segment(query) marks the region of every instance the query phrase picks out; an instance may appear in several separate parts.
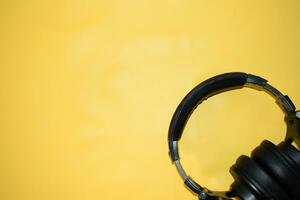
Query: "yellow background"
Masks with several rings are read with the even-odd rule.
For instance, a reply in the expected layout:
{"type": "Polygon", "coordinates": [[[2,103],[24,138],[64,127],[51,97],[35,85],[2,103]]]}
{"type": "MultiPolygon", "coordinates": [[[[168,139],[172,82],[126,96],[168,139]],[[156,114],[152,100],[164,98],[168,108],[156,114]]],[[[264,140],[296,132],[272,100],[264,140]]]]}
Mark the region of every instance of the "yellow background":
{"type": "MultiPolygon", "coordinates": [[[[13,0],[0,2],[0,86],[1,90],[0,153],[0,200],[111,200],[115,199],[146,200],[160,199],[191,200],[196,198],[186,189],[168,157],[167,140],[168,125],[176,107],[186,93],[198,83],[216,74],[232,71],[241,71],[265,77],[276,87],[291,97],[296,105],[300,105],[299,78],[300,54],[300,23],[300,2],[295,0],[215,1],[183,0],[129,0],[125,1],[67,0],[34,0],[20,1],[13,0]]],[[[276,143],[283,139],[285,131],[283,116],[273,99],[261,92],[245,89],[222,94],[207,101],[197,109],[188,124],[180,145],[183,165],[194,178],[211,189],[226,190],[232,181],[228,171],[230,166],[240,154],[247,154],[266,137],[276,143]]]]}

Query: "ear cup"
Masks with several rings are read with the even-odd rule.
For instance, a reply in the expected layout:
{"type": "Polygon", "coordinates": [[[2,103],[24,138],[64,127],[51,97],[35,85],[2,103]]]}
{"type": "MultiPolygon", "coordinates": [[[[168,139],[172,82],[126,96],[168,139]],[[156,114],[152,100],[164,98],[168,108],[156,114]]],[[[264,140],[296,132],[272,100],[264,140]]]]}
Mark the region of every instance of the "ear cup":
{"type": "Polygon", "coordinates": [[[297,148],[290,144],[286,142],[281,142],[278,146],[280,150],[286,154],[291,161],[297,168],[297,172],[299,172],[300,174],[300,152],[297,148]]]}
{"type": "Polygon", "coordinates": [[[242,181],[240,180],[236,180],[231,186],[232,189],[233,187],[233,192],[240,198],[238,199],[247,200],[255,200],[259,199],[255,196],[255,191],[252,191],[252,189],[247,187],[248,186],[244,183],[239,181],[242,181]]]}
{"type": "Polygon", "coordinates": [[[253,160],[261,166],[265,172],[269,174],[288,194],[291,198],[295,200],[300,199],[300,192],[299,188],[300,184],[300,172],[297,171],[297,167],[289,157],[275,145],[269,141],[266,140],[261,143],[261,145],[254,149],[251,155],[253,160]]]}
{"type": "Polygon", "coordinates": [[[256,199],[261,200],[269,199],[278,200],[289,200],[291,199],[279,184],[267,173],[265,171],[262,167],[249,157],[242,155],[237,160],[235,164],[230,168],[230,172],[232,175],[235,181],[231,186],[232,191],[238,195],[240,199],[247,199],[246,196],[251,194],[252,198],[256,197],[256,199]],[[246,189],[249,192],[245,192],[246,189]]]}

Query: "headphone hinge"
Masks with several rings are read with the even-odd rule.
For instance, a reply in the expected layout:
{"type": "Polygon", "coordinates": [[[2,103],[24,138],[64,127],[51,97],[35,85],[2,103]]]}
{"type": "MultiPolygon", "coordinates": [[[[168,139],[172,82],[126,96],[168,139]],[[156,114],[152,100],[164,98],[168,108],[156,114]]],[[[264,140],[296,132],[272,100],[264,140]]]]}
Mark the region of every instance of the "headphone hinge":
{"type": "Polygon", "coordinates": [[[299,140],[300,142],[300,111],[296,111],[289,114],[285,117],[285,121],[287,126],[287,132],[285,140],[289,142],[292,142],[293,140],[299,145],[300,145],[299,140]]]}

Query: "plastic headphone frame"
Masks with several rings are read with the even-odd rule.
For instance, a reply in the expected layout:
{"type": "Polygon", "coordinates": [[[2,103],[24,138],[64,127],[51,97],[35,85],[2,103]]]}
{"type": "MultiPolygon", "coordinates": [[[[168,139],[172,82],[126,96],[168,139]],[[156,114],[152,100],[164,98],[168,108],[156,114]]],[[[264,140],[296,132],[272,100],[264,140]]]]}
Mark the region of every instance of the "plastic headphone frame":
{"type": "Polygon", "coordinates": [[[220,192],[212,191],[202,186],[195,181],[186,173],[181,164],[178,148],[178,143],[183,133],[184,127],[193,111],[200,104],[209,97],[213,96],[219,93],[244,87],[253,88],[260,91],[264,91],[272,96],[285,114],[285,121],[287,129],[285,140],[291,144],[294,140],[300,147],[300,112],[295,112],[295,106],[288,96],[283,94],[275,88],[269,84],[267,80],[255,75],[238,72],[232,72],[230,73],[220,74],[201,83],[188,93],[178,106],[174,114],[170,124],[168,137],[169,145],[169,154],[185,184],[191,191],[198,195],[201,200],[220,200],[231,199],[235,196],[229,191],[220,192]],[[193,105],[191,109],[185,112],[189,114],[179,121],[179,117],[183,110],[182,105],[190,98],[197,95],[197,89],[206,86],[211,91],[193,105]],[[213,89],[212,85],[218,83],[219,80],[225,80],[236,77],[242,80],[232,84],[229,87],[213,89]],[[175,128],[178,123],[181,123],[180,130],[175,133],[175,128]]]}

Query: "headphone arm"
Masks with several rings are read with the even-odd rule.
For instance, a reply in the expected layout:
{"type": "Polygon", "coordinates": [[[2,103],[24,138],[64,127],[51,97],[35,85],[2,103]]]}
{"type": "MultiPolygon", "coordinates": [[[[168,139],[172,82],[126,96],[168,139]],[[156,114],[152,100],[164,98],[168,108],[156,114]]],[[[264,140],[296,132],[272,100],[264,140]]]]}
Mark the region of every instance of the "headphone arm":
{"type": "Polygon", "coordinates": [[[227,191],[205,191],[207,192],[203,192],[199,194],[199,200],[232,200],[235,198],[231,198],[231,196],[234,197],[234,195],[227,191]]]}
{"type": "Polygon", "coordinates": [[[300,148],[300,111],[296,111],[296,112],[291,113],[287,116],[285,118],[285,122],[287,126],[287,132],[285,140],[290,143],[291,143],[294,141],[299,148],[300,148]]]}

